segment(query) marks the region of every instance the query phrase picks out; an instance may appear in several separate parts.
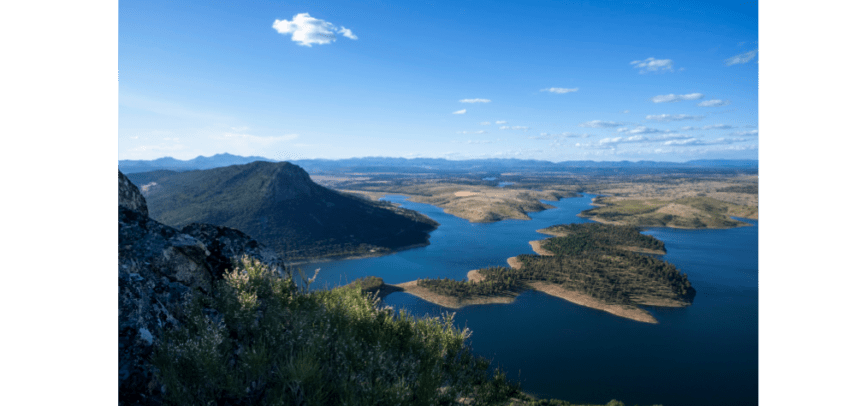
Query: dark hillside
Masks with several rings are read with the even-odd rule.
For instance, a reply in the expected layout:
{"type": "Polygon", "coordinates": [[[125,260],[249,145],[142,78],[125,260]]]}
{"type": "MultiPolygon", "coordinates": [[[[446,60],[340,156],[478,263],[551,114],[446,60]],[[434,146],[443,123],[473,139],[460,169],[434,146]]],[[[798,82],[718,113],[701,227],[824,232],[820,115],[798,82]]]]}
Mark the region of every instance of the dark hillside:
{"type": "Polygon", "coordinates": [[[129,178],[142,189],[147,200],[151,216],[161,222],[179,228],[192,223],[209,223],[241,230],[279,253],[284,259],[295,260],[334,256],[382,253],[414,245],[427,244],[428,232],[436,228],[436,223],[420,214],[384,203],[371,201],[340,193],[315,184],[304,170],[290,163],[255,162],[248,164],[182,172],[163,171],[131,174],[129,178]]]}

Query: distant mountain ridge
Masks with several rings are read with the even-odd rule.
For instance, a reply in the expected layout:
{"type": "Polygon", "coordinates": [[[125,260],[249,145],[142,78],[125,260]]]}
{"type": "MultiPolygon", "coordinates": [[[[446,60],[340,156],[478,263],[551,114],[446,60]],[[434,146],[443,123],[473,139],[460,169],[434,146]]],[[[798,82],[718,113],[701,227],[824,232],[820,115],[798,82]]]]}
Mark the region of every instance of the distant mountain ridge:
{"type": "MultiPolygon", "coordinates": [[[[404,173],[428,171],[493,171],[516,170],[565,171],[588,168],[621,169],[625,168],[638,169],[672,168],[683,169],[710,168],[723,169],[737,169],[758,170],[758,160],[729,160],[725,159],[705,160],[693,160],[684,162],[642,161],[572,161],[554,162],[539,160],[498,159],[449,160],[438,158],[404,158],[382,157],[365,157],[334,160],[324,159],[306,159],[289,161],[311,173],[348,170],[375,171],[397,170],[404,173]]],[[[257,161],[272,162],[276,161],[261,157],[243,157],[224,153],[208,157],[202,156],[185,161],[167,157],[154,160],[119,160],[119,169],[127,174],[159,170],[184,171],[213,168],[250,163],[257,161]]]]}
{"type": "Polygon", "coordinates": [[[194,223],[205,223],[234,228],[245,233],[269,247],[286,260],[304,260],[323,257],[380,254],[407,247],[428,244],[429,232],[437,226],[434,221],[416,212],[399,208],[384,202],[375,202],[328,189],[313,182],[302,168],[287,162],[256,162],[247,164],[181,172],[161,171],[128,174],[128,178],[140,188],[147,202],[150,216],[160,222],[178,228],[194,223]]]}
{"type": "Polygon", "coordinates": [[[245,157],[224,153],[214,155],[210,157],[199,156],[193,159],[187,160],[180,160],[170,157],[165,157],[152,160],[119,160],[119,170],[126,174],[162,170],[183,171],[209,169],[220,167],[245,164],[257,161],[272,162],[276,162],[266,158],[254,156],[245,157]]]}

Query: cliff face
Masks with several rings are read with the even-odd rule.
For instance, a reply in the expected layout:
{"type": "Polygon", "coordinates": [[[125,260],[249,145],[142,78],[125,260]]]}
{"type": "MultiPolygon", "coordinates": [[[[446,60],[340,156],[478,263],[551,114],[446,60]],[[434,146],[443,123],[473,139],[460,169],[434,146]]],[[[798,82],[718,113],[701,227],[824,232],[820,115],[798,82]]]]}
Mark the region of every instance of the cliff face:
{"type": "Polygon", "coordinates": [[[120,172],[119,177],[118,225],[119,345],[119,391],[121,404],[148,404],[159,401],[160,389],[156,383],[148,360],[162,327],[176,323],[190,293],[194,290],[210,293],[225,270],[232,268],[232,261],[247,255],[281,271],[287,271],[282,260],[272,251],[238,230],[206,224],[191,224],[180,231],[149,218],[146,202],[137,187],[120,172]]]}
{"type": "Polygon", "coordinates": [[[137,187],[121,172],[118,172],[118,205],[133,211],[141,213],[144,216],[148,216],[148,209],[144,198],[137,187]]]}

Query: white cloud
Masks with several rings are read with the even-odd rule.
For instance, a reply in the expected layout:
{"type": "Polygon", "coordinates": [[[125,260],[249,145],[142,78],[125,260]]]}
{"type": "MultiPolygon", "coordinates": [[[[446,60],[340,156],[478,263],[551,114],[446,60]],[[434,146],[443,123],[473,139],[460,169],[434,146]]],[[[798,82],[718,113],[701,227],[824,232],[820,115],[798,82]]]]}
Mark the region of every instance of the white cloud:
{"type": "Polygon", "coordinates": [[[674,135],[663,135],[649,138],[648,141],[651,142],[659,142],[669,140],[686,139],[691,137],[687,135],[676,134],[674,135]]]}
{"type": "Polygon", "coordinates": [[[704,141],[700,139],[694,138],[687,138],[689,139],[677,140],[672,140],[664,142],[662,145],[669,146],[694,146],[717,145],[726,145],[748,141],[744,138],[720,138],[710,141],[704,141]]]}
{"type": "Polygon", "coordinates": [[[701,141],[695,138],[687,138],[689,139],[679,140],[672,140],[664,142],[663,145],[670,146],[677,146],[698,145],[702,145],[701,141]]]}
{"type": "Polygon", "coordinates": [[[622,125],[621,123],[612,122],[608,121],[595,120],[580,124],[578,125],[582,127],[593,128],[609,128],[618,127],[622,125]]]}
{"type": "Polygon", "coordinates": [[[351,30],[341,26],[341,27],[338,31],[338,33],[340,33],[344,36],[348,38],[353,40],[357,40],[358,38],[357,36],[353,34],[351,30]]]}
{"type": "Polygon", "coordinates": [[[708,125],[701,127],[686,126],[681,128],[680,130],[685,131],[709,130],[718,129],[730,129],[737,128],[733,126],[725,124],[717,124],[715,125],[708,125]]]}
{"type": "Polygon", "coordinates": [[[507,122],[503,120],[499,120],[501,121],[496,121],[495,124],[506,124],[507,122]]]}
{"type": "Polygon", "coordinates": [[[752,130],[750,131],[736,132],[732,134],[736,135],[745,136],[758,135],[759,130],[752,130]]]}
{"type": "Polygon", "coordinates": [[[301,13],[294,16],[292,20],[275,20],[272,26],[278,33],[283,35],[292,34],[292,41],[296,42],[300,45],[310,47],[315,44],[327,44],[336,41],[336,32],[350,39],[356,40],[359,38],[353,34],[351,30],[344,27],[337,29],[332,23],[311,17],[308,13],[301,13]]]}
{"type": "Polygon", "coordinates": [[[459,100],[459,102],[464,103],[488,103],[492,101],[488,99],[475,98],[473,99],[463,99],[459,100]]]}
{"type": "Polygon", "coordinates": [[[703,107],[715,107],[724,106],[730,104],[730,101],[726,100],[714,99],[706,101],[703,101],[697,104],[698,106],[703,107]]]}
{"type": "Polygon", "coordinates": [[[648,58],[640,61],[640,60],[630,62],[630,64],[637,68],[640,68],[639,74],[643,74],[649,72],[653,72],[666,71],[673,72],[673,62],[671,59],[667,59],[659,60],[652,57],[648,58]]]}
{"type": "Polygon", "coordinates": [[[736,55],[725,60],[725,66],[731,66],[737,64],[744,64],[749,62],[756,57],[758,50],[754,50],[742,54],[736,55]]]}
{"type": "Polygon", "coordinates": [[[680,95],[671,94],[665,95],[659,95],[652,98],[651,100],[655,103],[675,102],[683,100],[695,100],[703,98],[704,95],[700,93],[690,93],[692,94],[680,95]]]}
{"type": "Polygon", "coordinates": [[[484,134],[488,132],[485,130],[480,130],[478,131],[459,131],[456,133],[461,134],[484,134]]]}
{"type": "Polygon", "coordinates": [[[643,134],[664,133],[670,133],[673,131],[667,130],[661,130],[647,127],[643,126],[639,126],[631,129],[625,127],[619,128],[618,127],[617,132],[631,134],[643,134]]]}
{"type": "Polygon", "coordinates": [[[564,94],[578,91],[578,88],[561,88],[551,87],[553,88],[548,88],[542,89],[539,91],[543,91],[560,94],[564,94]]]}
{"type": "Polygon", "coordinates": [[[485,122],[487,121],[479,123],[481,125],[491,125],[491,123],[489,122],[485,122]]]}
{"type": "Polygon", "coordinates": [[[526,131],[530,128],[529,127],[523,126],[502,126],[498,128],[502,130],[521,130],[526,131]]]}
{"type": "Polygon", "coordinates": [[[630,110],[626,110],[622,111],[622,113],[626,114],[630,112],[630,110]]]}
{"type": "Polygon", "coordinates": [[[650,115],[646,116],[646,119],[664,122],[674,121],[691,120],[699,120],[705,117],[703,116],[694,116],[683,114],[674,115],[666,114],[662,114],[658,115],[650,115]]]}
{"type": "Polygon", "coordinates": [[[466,109],[461,109],[463,110],[459,110],[452,113],[453,114],[464,114],[466,113],[466,109]]]}
{"type": "Polygon", "coordinates": [[[563,138],[587,138],[591,135],[583,133],[579,133],[563,132],[564,133],[555,134],[545,133],[541,133],[537,136],[530,136],[529,139],[550,140],[557,140],[563,138]]]}
{"type": "Polygon", "coordinates": [[[734,128],[733,126],[725,124],[718,124],[714,125],[710,125],[704,126],[702,128],[703,130],[718,129],[730,129],[734,128]]]}

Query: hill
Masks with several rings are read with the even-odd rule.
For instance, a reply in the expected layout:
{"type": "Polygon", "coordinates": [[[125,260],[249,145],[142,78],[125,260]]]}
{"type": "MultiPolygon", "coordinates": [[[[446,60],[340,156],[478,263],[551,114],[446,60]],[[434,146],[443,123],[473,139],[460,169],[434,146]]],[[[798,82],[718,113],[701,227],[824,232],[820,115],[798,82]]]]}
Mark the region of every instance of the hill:
{"type": "MultiPolygon", "coordinates": [[[[696,160],[685,162],[633,161],[574,161],[554,162],[539,160],[505,159],[486,159],[450,160],[434,158],[364,157],[334,160],[326,159],[307,159],[291,161],[311,173],[339,173],[355,171],[372,173],[387,172],[410,173],[456,173],[517,171],[532,172],[548,171],[557,172],[593,172],[597,170],[619,170],[650,173],[656,170],[696,171],[709,170],[737,170],[757,172],[758,160],[696,160]]],[[[163,170],[182,171],[209,169],[258,161],[269,162],[275,161],[261,157],[243,157],[224,153],[208,157],[200,156],[190,160],[179,160],[168,157],[151,160],[119,160],[119,169],[126,174],[163,170]]]]}
{"type": "Polygon", "coordinates": [[[148,203],[150,216],[163,223],[180,228],[192,223],[206,223],[238,229],[276,251],[283,259],[295,261],[326,257],[380,254],[412,246],[427,244],[429,234],[438,224],[417,212],[398,208],[384,202],[374,202],[328,189],[314,183],[302,168],[286,162],[258,162],[248,164],[182,172],[162,171],[129,174],[128,178],[140,187],[148,203]]]}
{"type": "Polygon", "coordinates": [[[209,169],[220,167],[250,163],[255,161],[274,162],[266,158],[253,156],[247,157],[238,156],[226,153],[214,155],[210,157],[199,156],[190,160],[179,160],[174,158],[168,157],[159,158],[154,160],[120,160],[118,163],[118,169],[127,175],[133,173],[147,172],[158,170],[164,170],[181,171],[209,169]]]}

